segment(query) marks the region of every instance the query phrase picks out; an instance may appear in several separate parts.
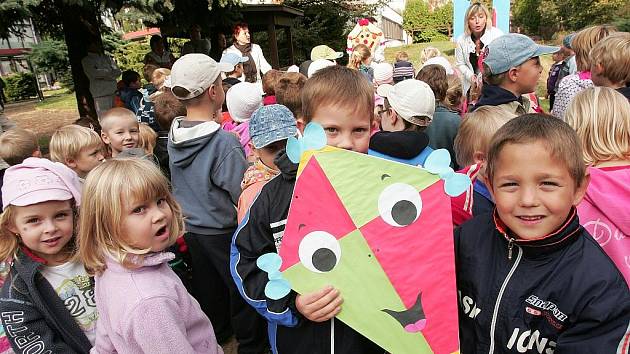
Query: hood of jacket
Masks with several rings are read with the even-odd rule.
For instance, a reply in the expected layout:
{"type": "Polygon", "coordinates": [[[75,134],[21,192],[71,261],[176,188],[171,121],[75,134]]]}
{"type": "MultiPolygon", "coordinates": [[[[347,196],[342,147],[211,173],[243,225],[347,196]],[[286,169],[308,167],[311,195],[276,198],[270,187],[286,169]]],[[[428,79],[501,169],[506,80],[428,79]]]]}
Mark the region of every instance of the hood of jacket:
{"type": "Polygon", "coordinates": [[[630,166],[622,166],[624,167],[602,168],[588,168],[591,178],[585,197],[579,207],[581,216],[587,216],[592,213],[582,214],[583,208],[582,204],[590,204],[594,213],[603,215],[621,231],[626,235],[630,235],[630,219],[628,216],[628,210],[630,210],[630,177],[630,166]]]}
{"type": "Polygon", "coordinates": [[[291,181],[296,179],[297,172],[299,164],[294,164],[296,163],[291,162],[287,155],[285,150],[279,151],[274,160],[275,165],[277,166],[284,180],[291,181]]]}
{"type": "Polygon", "coordinates": [[[393,132],[381,131],[373,135],[370,140],[369,149],[377,152],[383,154],[400,159],[411,159],[416,157],[429,145],[429,139],[426,133],[415,131],[399,131],[393,132]]]}
{"type": "Polygon", "coordinates": [[[184,167],[189,166],[198,154],[216,134],[220,128],[219,124],[213,121],[204,122],[190,127],[184,127],[182,123],[185,117],[177,117],[171,126],[169,137],[173,148],[169,153],[170,160],[175,166],[184,167]]]}
{"type": "Polygon", "coordinates": [[[477,103],[473,108],[473,111],[479,107],[484,106],[496,106],[514,101],[518,101],[522,104],[522,98],[516,96],[511,92],[499,86],[494,85],[485,84],[482,88],[481,96],[477,103]]]}

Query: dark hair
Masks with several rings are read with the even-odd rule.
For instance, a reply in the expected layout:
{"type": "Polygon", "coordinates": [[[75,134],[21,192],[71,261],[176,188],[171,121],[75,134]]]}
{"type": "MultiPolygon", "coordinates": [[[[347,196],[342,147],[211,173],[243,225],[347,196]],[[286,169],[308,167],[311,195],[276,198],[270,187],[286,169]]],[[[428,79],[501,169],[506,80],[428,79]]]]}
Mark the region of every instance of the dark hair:
{"type": "Polygon", "coordinates": [[[279,71],[274,69],[272,69],[263,75],[262,82],[263,92],[267,95],[275,95],[275,87],[277,83],[278,79],[280,75],[279,71]]]}
{"type": "Polygon", "coordinates": [[[423,81],[429,85],[433,92],[436,100],[440,102],[444,102],[449,87],[448,82],[446,71],[443,67],[439,65],[434,64],[425,66],[420,70],[416,76],[416,80],[423,81]]]}
{"type": "Polygon", "coordinates": [[[508,144],[522,144],[536,142],[540,142],[545,145],[551,156],[565,165],[574,181],[576,186],[580,186],[584,179],[586,170],[580,141],[575,130],[569,124],[555,117],[545,114],[536,113],[522,115],[507,122],[496,132],[490,142],[488,151],[486,172],[488,180],[492,181],[496,168],[496,163],[503,148],[508,144]]]}
{"type": "Polygon", "coordinates": [[[162,131],[168,131],[174,119],[179,116],[185,116],[187,112],[183,103],[174,96],[170,90],[166,90],[166,91],[152,98],[154,105],[154,111],[157,122],[162,131]]]}
{"type": "Polygon", "coordinates": [[[91,117],[87,116],[82,116],[73,122],[73,124],[88,128],[94,130],[100,136],[101,132],[101,128],[99,122],[95,119],[91,117]]]}
{"type": "Polygon", "coordinates": [[[122,81],[128,86],[133,82],[140,80],[140,74],[133,70],[127,70],[122,73],[122,81]]]}
{"type": "Polygon", "coordinates": [[[240,33],[240,31],[245,29],[249,29],[248,24],[244,22],[239,22],[234,25],[232,33],[234,39],[240,33]]]}
{"type": "Polygon", "coordinates": [[[150,39],[150,46],[153,51],[155,45],[160,42],[162,41],[162,37],[159,35],[152,35],[150,39]]]}
{"type": "Polygon", "coordinates": [[[299,73],[290,72],[283,75],[279,78],[275,87],[275,92],[277,103],[286,106],[292,112],[296,119],[300,117],[302,113],[302,105],[301,92],[307,80],[306,76],[299,73]]]}

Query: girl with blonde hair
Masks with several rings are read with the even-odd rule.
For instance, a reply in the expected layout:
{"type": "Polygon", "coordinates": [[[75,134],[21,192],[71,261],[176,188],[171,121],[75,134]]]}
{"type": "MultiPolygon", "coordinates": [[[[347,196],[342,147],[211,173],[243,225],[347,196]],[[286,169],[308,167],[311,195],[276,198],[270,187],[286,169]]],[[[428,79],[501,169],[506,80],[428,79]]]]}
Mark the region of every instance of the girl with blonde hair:
{"type": "Polygon", "coordinates": [[[627,214],[630,209],[630,139],[630,104],[624,96],[612,88],[602,87],[593,87],[584,90],[576,95],[568,109],[565,116],[567,123],[575,129],[581,142],[585,163],[589,165],[590,183],[583,201],[578,206],[578,212],[581,223],[598,242],[615,263],[630,285],[630,264],[626,261],[630,256],[630,219],[627,214]]]}
{"type": "Polygon", "coordinates": [[[0,297],[0,316],[7,338],[16,353],[37,352],[72,353],[88,353],[95,342],[98,315],[94,299],[94,287],[84,265],[75,259],[75,226],[77,210],[81,202],[81,184],[77,174],[63,164],[40,158],[28,158],[19,164],[6,169],[2,190],[3,212],[0,218],[0,260],[5,261],[12,259],[9,274],[4,283],[0,297]]]}
{"type": "Polygon", "coordinates": [[[370,65],[372,58],[372,54],[370,50],[365,44],[359,44],[354,47],[349,59],[347,67],[352,69],[357,70],[372,84],[374,77],[373,69],[370,65]]]}
{"type": "Polygon", "coordinates": [[[575,54],[575,58],[577,66],[577,73],[563,77],[560,82],[555,96],[554,105],[550,113],[558,118],[565,119],[564,115],[571,102],[577,93],[589,87],[593,87],[594,85],[591,79],[591,74],[590,69],[591,63],[589,54],[591,50],[597,43],[611,34],[617,32],[616,27],[609,25],[596,25],[584,29],[578,32],[571,40],[571,46],[575,54]]]}
{"type": "Polygon", "coordinates": [[[79,254],[88,269],[96,274],[95,297],[100,316],[95,347],[95,352],[110,353],[164,353],[168,352],[203,353],[221,353],[210,322],[195,299],[189,294],[181,281],[169,266],[168,261],[174,258],[173,254],[164,251],[185,232],[181,209],[169,191],[168,182],[157,167],[149,161],[131,158],[109,160],[90,172],[84,186],[85,196],[79,226],[79,254]]]}

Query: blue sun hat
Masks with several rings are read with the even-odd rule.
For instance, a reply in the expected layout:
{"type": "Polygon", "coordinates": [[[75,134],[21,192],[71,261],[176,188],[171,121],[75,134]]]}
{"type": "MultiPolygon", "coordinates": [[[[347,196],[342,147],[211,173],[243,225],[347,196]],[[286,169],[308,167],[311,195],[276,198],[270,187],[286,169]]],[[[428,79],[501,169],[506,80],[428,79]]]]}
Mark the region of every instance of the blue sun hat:
{"type": "Polygon", "coordinates": [[[253,113],[249,122],[249,129],[251,140],[255,148],[259,149],[277,141],[283,140],[296,136],[298,132],[295,119],[292,113],[286,106],[278,104],[263,106],[253,113]]]}
{"type": "Polygon", "coordinates": [[[527,36],[515,33],[510,33],[497,38],[487,46],[487,53],[484,62],[489,68],[492,74],[496,75],[506,72],[512,68],[520,65],[532,58],[547,54],[552,54],[558,51],[560,47],[539,45],[527,36]]]}

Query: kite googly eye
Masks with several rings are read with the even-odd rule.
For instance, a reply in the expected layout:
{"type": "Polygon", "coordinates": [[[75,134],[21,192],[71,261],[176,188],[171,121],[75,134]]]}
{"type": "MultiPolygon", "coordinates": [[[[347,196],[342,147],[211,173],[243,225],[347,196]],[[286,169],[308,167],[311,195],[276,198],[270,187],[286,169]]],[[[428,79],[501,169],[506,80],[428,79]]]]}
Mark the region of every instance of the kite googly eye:
{"type": "Polygon", "coordinates": [[[388,224],[395,227],[404,227],[411,224],[417,220],[422,210],[422,201],[419,193],[415,188],[410,185],[402,183],[394,183],[385,188],[380,194],[378,202],[378,207],[379,213],[383,220],[388,224]]]}
{"type": "Polygon", "coordinates": [[[331,271],[337,265],[340,260],[341,254],[341,248],[337,239],[329,233],[322,231],[314,231],[305,236],[300,243],[298,252],[301,263],[310,271],[318,273],[323,273],[331,271]]]}

